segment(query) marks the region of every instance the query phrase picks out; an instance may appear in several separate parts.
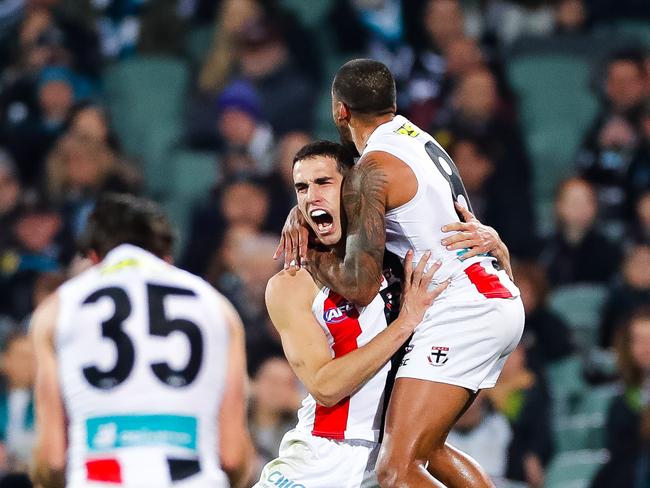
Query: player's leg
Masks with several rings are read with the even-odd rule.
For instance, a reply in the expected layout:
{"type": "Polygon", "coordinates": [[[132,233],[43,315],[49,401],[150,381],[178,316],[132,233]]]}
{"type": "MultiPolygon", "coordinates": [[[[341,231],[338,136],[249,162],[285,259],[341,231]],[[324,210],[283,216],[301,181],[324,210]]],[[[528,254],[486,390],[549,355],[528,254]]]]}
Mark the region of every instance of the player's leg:
{"type": "MultiPolygon", "coordinates": [[[[445,446],[446,450],[446,454],[449,458],[449,463],[453,467],[447,472],[454,473],[461,471],[466,471],[468,466],[474,466],[479,472],[484,473],[485,478],[489,480],[488,476],[478,462],[464,452],[446,443],[445,446]]],[[[454,424],[455,424],[471,405],[479,394],[476,393],[472,394],[464,409],[460,413],[454,424]]],[[[443,473],[438,479],[445,484],[449,484],[449,479],[447,479],[443,473]]],[[[437,464],[429,459],[428,466],[434,466],[437,464]]],[[[431,468],[427,470],[434,476],[436,475],[431,472],[431,468]]]]}
{"type": "Polygon", "coordinates": [[[459,386],[411,378],[397,378],[388,408],[384,438],[378,462],[377,472],[381,488],[422,487],[477,488],[492,488],[493,484],[476,462],[446,444],[447,435],[459,417],[474,397],[472,392],[459,386]]]}

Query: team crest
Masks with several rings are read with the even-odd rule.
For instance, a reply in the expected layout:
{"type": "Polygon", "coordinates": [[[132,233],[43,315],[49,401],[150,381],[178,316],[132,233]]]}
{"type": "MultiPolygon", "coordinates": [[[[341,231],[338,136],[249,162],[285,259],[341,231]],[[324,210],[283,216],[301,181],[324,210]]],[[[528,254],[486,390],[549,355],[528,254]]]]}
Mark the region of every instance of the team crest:
{"type": "Polygon", "coordinates": [[[448,355],[449,347],[439,346],[433,346],[430,353],[427,357],[428,362],[433,366],[441,366],[445,364],[448,360],[448,355]]]}

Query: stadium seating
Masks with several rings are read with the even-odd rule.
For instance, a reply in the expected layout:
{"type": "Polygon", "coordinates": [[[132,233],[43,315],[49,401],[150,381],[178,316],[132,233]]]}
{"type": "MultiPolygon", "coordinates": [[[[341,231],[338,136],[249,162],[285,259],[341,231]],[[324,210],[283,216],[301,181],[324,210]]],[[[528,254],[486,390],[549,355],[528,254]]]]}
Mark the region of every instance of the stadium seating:
{"type": "MultiPolygon", "coordinates": [[[[590,63],[586,60],[575,56],[559,53],[548,53],[532,56],[515,57],[508,65],[508,76],[519,98],[524,132],[533,165],[534,196],[537,207],[542,207],[551,200],[553,191],[558,181],[572,171],[572,161],[585,130],[594,116],[597,106],[596,101],[589,91],[590,63]]],[[[543,217],[549,213],[540,211],[543,217]]]]}
{"type": "Polygon", "coordinates": [[[608,455],[606,450],[602,449],[596,450],[587,450],[573,451],[560,454],[553,459],[546,473],[545,488],[588,488],[593,477],[602,463],[606,462],[608,455]]]}
{"type": "Polygon", "coordinates": [[[173,182],[173,189],[164,201],[164,205],[169,214],[173,224],[178,231],[179,242],[176,250],[180,251],[183,247],[183,241],[189,234],[189,225],[192,208],[201,200],[207,198],[210,190],[215,183],[219,168],[218,161],[213,153],[207,153],[182,150],[171,153],[169,168],[165,175],[166,179],[173,182]]]}
{"type": "Polygon", "coordinates": [[[600,312],[608,294],[606,285],[578,284],[576,285],[565,286],[555,289],[549,298],[549,304],[552,310],[559,314],[573,330],[574,336],[579,346],[585,351],[596,345],[600,318],[600,312]]]}
{"type": "Polygon", "coordinates": [[[184,109],[185,97],[189,83],[189,70],[184,62],[173,58],[161,57],[134,57],[111,66],[106,72],[104,89],[107,104],[111,109],[112,119],[118,135],[123,143],[125,152],[142,160],[146,182],[151,183],[150,193],[154,195],[163,189],[157,187],[160,181],[159,174],[164,171],[164,157],[179,139],[183,125],[182,117],[184,109]]]}
{"type": "Polygon", "coordinates": [[[612,37],[627,37],[636,40],[643,44],[646,48],[650,48],[650,24],[648,21],[628,19],[629,20],[620,20],[615,22],[602,25],[597,25],[595,28],[598,33],[612,37]]]}
{"type": "Polygon", "coordinates": [[[196,66],[201,66],[206,59],[212,45],[212,41],[214,36],[215,30],[213,26],[195,28],[188,32],[185,43],[185,50],[187,53],[191,63],[196,66]]]}
{"type": "Polygon", "coordinates": [[[607,453],[604,448],[606,417],[610,402],[618,392],[618,385],[609,385],[594,387],[587,384],[583,377],[583,368],[580,356],[576,355],[553,363],[547,367],[546,372],[552,398],[552,415],[556,454],[547,471],[545,488],[588,488],[591,479],[599,467],[607,459],[607,453]]]}
{"type": "Polygon", "coordinates": [[[332,6],[334,0],[320,0],[317,2],[307,2],[303,0],[280,0],[280,4],[284,7],[294,12],[301,21],[308,27],[317,27],[324,21],[332,6]]]}

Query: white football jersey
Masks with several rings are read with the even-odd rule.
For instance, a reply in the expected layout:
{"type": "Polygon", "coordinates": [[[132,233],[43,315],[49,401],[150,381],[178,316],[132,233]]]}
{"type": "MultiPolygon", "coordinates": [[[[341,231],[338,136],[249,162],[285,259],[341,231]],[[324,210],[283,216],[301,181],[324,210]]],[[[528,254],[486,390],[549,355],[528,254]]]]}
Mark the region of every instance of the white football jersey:
{"type": "Polygon", "coordinates": [[[457,169],[450,157],[432,136],[418,128],[402,116],[396,116],[393,120],[378,126],[368,139],[363,155],[373,151],[383,151],[396,157],[409,166],[417,179],[418,187],[416,194],[409,202],[386,213],[386,248],[403,260],[409,248],[414,251],[414,262],[418,261],[427,250],[432,252],[430,263],[440,260],[443,265],[434,278],[439,283],[451,277],[453,285],[446,291],[447,295],[465,290],[475,294],[477,290],[485,298],[505,298],[519,295],[519,291],[503,271],[497,271],[493,265],[495,258],[486,255],[473,257],[464,261],[459,260],[467,250],[449,251],[440,242],[451,234],[441,232],[444,225],[460,220],[453,203],[457,201],[466,208],[471,208],[465,189],[457,169]]]}
{"type": "Polygon", "coordinates": [[[169,264],[138,247],[126,244],[113,249],[102,262],[66,283],[59,289],[60,313],[55,334],[55,344],[61,389],[68,421],[67,487],[72,488],[111,486],[133,488],[163,488],[179,486],[203,486],[228,487],[228,482],[219,465],[219,434],[218,415],[226,375],[229,333],[215,290],[202,280],[169,264]]]}
{"type": "MultiPolygon", "coordinates": [[[[319,406],[311,395],[306,396],[298,413],[298,423],[296,429],[315,436],[341,440],[364,440],[377,443],[380,434],[384,403],[384,394],[391,365],[389,361],[351,396],[345,398],[333,407],[319,406]]],[[[332,357],[340,357],[366,344],[387,327],[384,311],[384,301],[379,293],[367,307],[357,307],[338,294],[328,288],[322,288],[314,299],[312,311],[327,337],[332,357]]]]}

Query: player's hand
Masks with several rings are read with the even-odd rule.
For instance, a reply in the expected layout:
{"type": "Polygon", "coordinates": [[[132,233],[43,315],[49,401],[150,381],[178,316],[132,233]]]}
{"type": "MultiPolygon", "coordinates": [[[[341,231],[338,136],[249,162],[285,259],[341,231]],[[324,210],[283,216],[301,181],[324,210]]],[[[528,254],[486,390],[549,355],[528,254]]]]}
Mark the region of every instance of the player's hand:
{"type": "Polygon", "coordinates": [[[303,216],[297,206],[294,206],[290,212],[285,222],[282,232],[280,242],[274,254],[273,259],[279,259],[284,253],[284,269],[288,269],[292,266],[300,267],[307,260],[307,251],[309,236],[309,229],[303,216]]]}
{"type": "Polygon", "coordinates": [[[459,258],[463,260],[495,250],[502,243],[496,230],[483,224],[468,210],[456,202],[456,209],[461,215],[464,221],[450,224],[443,226],[442,232],[454,232],[456,233],[440,241],[449,250],[455,250],[468,249],[468,251],[459,258]]]}
{"type": "Polygon", "coordinates": [[[430,288],[433,276],[442,264],[439,261],[432,264],[428,271],[424,272],[431,255],[430,251],[424,254],[415,268],[413,270],[413,251],[408,251],[405,258],[404,267],[404,290],[400,315],[410,325],[414,328],[421,322],[426,311],[432,304],[435,299],[446,289],[450,282],[450,279],[439,285],[432,290],[430,288]]]}

